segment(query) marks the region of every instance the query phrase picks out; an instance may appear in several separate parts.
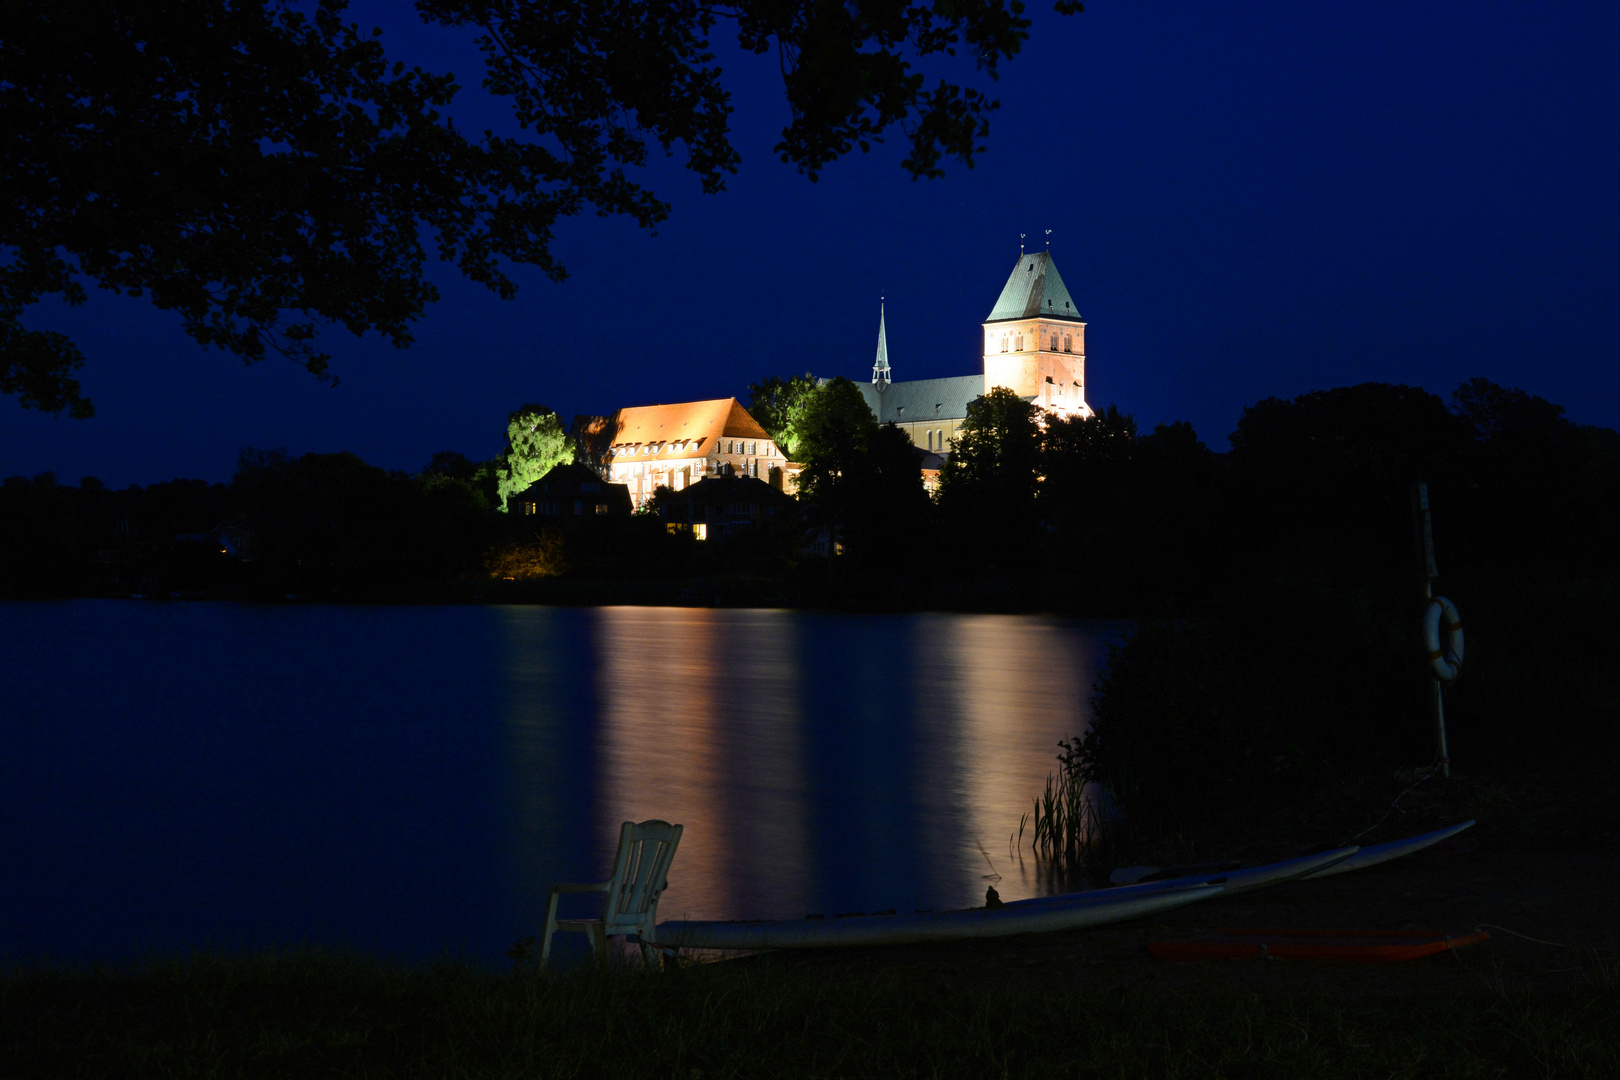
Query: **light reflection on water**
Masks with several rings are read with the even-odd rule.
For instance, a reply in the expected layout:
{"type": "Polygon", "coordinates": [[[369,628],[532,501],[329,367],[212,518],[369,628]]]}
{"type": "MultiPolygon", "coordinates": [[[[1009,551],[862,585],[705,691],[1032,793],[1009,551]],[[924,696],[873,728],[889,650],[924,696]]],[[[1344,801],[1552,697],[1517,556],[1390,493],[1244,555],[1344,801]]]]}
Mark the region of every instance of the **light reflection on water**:
{"type": "Polygon", "coordinates": [[[864,617],[762,610],[334,607],[80,601],[0,605],[0,959],[36,957],[115,961],[146,952],[320,941],[418,958],[447,950],[493,966],[516,937],[536,931],[550,883],[604,879],[621,820],[661,817],[687,826],[660,914],[670,918],[795,917],[812,912],[952,907],[980,903],[989,873],[1006,900],[1039,892],[1032,865],[1008,855],[1008,838],[1053,766],[1056,740],[1077,734],[1104,647],[1120,626],[1029,617],[942,615],[864,617]]]}
{"type": "MultiPolygon", "coordinates": [[[[598,853],[588,867],[603,877],[620,821],[663,818],[686,826],[661,915],[692,918],[795,917],[814,911],[963,906],[981,902],[987,879],[1007,900],[1035,894],[1039,887],[1030,860],[1009,854],[1009,839],[1053,765],[1056,740],[1077,734],[1108,627],[1031,617],[931,615],[857,618],[761,610],[606,608],[589,613],[600,727],[589,767],[594,778],[588,832],[598,853]]],[[[531,744],[538,730],[550,730],[546,700],[518,696],[511,711],[514,738],[533,759],[556,756],[531,744]]],[[[506,609],[509,642],[529,642],[534,609],[506,609]]],[[[514,672],[532,671],[536,658],[521,644],[511,659],[514,672]]]]}

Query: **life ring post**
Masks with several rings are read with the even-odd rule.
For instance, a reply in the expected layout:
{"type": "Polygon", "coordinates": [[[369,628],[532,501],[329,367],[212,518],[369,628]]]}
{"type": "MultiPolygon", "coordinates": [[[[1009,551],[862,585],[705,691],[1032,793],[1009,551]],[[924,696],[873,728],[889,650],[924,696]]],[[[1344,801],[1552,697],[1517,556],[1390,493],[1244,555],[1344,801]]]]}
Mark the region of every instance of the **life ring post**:
{"type": "Polygon", "coordinates": [[[1436,749],[1442,777],[1450,778],[1450,763],[1444,711],[1444,682],[1454,678],[1460,668],[1462,647],[1461,622],[1451,601],[1440,598],[1445,608],[1436,613],[1433,583],[1438,576],[1435,559],[1431,511],[1426,481],[1411,485],[1411,498],[1415,539],[1423,577],[1425,643],[1430,654],[1431,672],[1431,696],[1435,722],[1436,749]],[[1449,612],[1447,648],[1440,648],[1438,637],[1438,621],[1449,612]],[[1428,629],[1432,612],[1436,626],[1436,644],[1429,644],[1428,629]],[[1449,648],[1453,635],[1455,639],[1455,652],[1449,648]],[[1451,674],[1443,674],[1441,664],[1449,670],[1451,674]]]}

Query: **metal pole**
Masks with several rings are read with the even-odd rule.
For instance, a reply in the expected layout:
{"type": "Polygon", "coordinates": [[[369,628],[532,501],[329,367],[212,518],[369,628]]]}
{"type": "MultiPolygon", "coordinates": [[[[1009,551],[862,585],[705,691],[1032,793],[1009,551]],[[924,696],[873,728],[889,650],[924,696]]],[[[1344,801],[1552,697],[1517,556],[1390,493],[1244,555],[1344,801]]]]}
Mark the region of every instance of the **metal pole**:
{"type": "Polygon", "coordinates": [[[1432,699],[1434,708],[1437,748],[1442,776],[1449,779],[1451,774],[1443,702],[1443,683],[1435,677],[1432,681],[1432,699]]]}
{"type": "MultiPolygon", "coordinates": [[[[1435,562],[1431,515],[1426,482],[1418,482],[1411,488],[1415,530],[1423,571],[1423,594],[1426,606],[1433,597],[1433,582],[1438,576],[1435,562]]],[[[1443,777],[1450,778],[1450,765],[1444,713],[1443,684],[1438,675],[1431,675],[1431,696],[1433,705],[1437,754],[1443,777]]]]}

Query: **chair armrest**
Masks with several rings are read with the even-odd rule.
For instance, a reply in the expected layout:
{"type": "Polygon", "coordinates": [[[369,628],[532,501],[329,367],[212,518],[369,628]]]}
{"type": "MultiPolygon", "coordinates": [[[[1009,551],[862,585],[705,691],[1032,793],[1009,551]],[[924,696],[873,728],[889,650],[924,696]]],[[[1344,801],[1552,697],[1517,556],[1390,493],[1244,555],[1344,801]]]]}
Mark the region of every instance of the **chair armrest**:
{"type": "Polygon", "coordinates": [[[604,892],[609,890],[612,881],[594,884],[582,884],[570,883],[556,884],[551,887],[550,892],[553,895],[568,893],[604,892]]]}

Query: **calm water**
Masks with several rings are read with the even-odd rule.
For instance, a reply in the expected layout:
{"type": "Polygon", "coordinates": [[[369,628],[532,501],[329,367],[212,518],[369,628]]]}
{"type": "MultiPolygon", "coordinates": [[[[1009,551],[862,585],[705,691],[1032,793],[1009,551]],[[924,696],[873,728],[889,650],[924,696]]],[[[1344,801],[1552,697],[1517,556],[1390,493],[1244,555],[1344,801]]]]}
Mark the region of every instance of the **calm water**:
{"type": "Polygon", "coordinates": [[[1009,836],[1053,765],[1056,741],[1081,730],[1092,680],[1119,625],[1009,616],[837,616],[787,612],[657,608],[327,607],[85,601],[0,605],[0,957],[118,960],[152,951],[330,941],[414,958],[447,951],[492,966],[517,937],[535,933],[550,882],[604,879],[621,820],[661,817],[687,826],[660,912],[663,918],[799,917],[809,913],[979,904],[990,873],[1005,900],[1040,892],[1032,864],[1009,855],[1009,836]]]}

